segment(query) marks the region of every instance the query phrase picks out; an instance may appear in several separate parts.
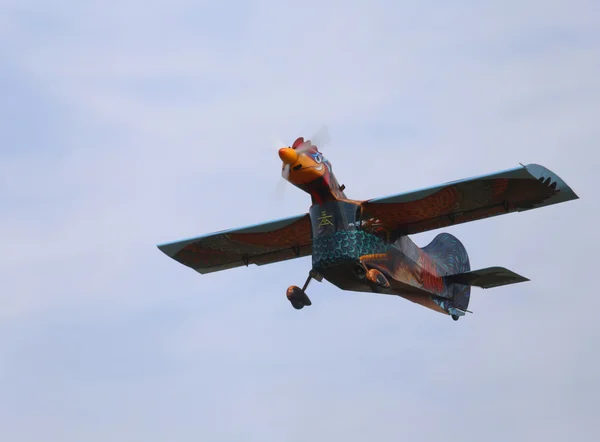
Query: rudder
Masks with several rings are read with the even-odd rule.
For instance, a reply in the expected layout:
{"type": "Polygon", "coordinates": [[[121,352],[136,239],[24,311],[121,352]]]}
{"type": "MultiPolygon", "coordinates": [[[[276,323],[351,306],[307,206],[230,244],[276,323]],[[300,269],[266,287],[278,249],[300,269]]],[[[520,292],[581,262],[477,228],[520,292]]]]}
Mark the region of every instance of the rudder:
{"type": "MultiPolygon", "coordinates": [[[[456,237],[448,233],[440,233],[426,246],[422,249],[437,263],[443,275],[449,275],[465,273],[469,272],[471,269],[468,255],[465,247],[456,237]]],[[[470,297],[471,286],[447,280],[449,293],[452,297],[450,302],[445,300],[439,305],[451,314],[453,314],[450,309],[455,308],[464,311],[468,308],[470,297]]]]}

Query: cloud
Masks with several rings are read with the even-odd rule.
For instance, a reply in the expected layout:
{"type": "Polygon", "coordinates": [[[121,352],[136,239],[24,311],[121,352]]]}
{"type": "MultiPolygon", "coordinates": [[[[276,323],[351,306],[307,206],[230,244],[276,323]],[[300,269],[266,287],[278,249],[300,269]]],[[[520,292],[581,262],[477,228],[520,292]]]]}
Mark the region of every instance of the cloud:
{"type": "MultiPolygon", "coordinates": [[[[590,441],[595,427],[593,393],[598,390],[595,315],[598,305],[594,281],[598,204],[594,198],[597,128],[595,117],[600,110],[598,20],[595,2],[505,2],[497,5],[369,2],[304,2],[293,9],[279,2],[191,2],[51,3],[4,1],[0,11],[0,51],[6,66],[2,74],[0,181],[3,289],[0,293],[0,382],[7,387],[0,402],[0,422],[11,441],[37,440],[50,434],[62,440],[124,439],[303,440],[310,439],[449,440],[563,439],[568,436],[590,441]],[[200,276],[161,255],[154,244],[305,212],[310,202],[300,190],[288,188],[283,205],[271,198],[280,176],[274,137],[289,141],[311,133],[325,122],[334,140],[324,151],[352,198],[372,198],[533,162],[548,166],[575,189],[581,201],[449,228],[467,245],[473,266],[503,265],[533,279],[528,284],[473,293],[473,314],[457,323],[398,298],[341,292],[326,282],[309,286],[314,306],[296,313],[283,297],[287,285],[303,283],[311,259],[200,276]]],[[[413,238],[423,246],[438,232],[429,232],[413,238]]]]}

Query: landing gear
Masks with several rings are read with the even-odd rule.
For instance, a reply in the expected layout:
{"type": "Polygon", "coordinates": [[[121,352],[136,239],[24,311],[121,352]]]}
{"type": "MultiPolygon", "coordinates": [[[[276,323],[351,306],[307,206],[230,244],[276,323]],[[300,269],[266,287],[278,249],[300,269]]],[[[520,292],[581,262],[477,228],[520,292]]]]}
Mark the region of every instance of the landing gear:
{"type": "Polygon", "coordinates": [[[303,290],[296,286],[290,286],[287,290],[286,296],[294,308],[298,310],[302,309],[304,306],[308,306],[312,305],[311,301],[303,290]]]}
{"type": "Polygon", "coordinates": [[[287,298],[295,309],[299,310],[306,306],[310,306],[313,304],[308,296],[307,296],[305,291],[311,280],[314,279],[318,281],[322,281],[323,277],[313,270],[311,270],[307,279],[302,288],[295,286],[290,286],[287,290],[286,294],[287,298]]]}
{"type": "Polygon", "coordinates": [[[452,319],[455,321],[458,321],[459,317],[458,315],[452,315],[452,319]]]}

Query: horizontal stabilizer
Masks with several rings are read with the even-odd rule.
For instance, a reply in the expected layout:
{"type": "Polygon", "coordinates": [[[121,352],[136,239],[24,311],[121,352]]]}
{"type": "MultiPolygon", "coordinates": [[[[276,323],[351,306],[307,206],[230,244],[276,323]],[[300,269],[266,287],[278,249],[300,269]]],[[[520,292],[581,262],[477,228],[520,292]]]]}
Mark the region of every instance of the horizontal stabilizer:
{"type": "Polygon", "coordinates": [[[502,267],[490,267],[486,268],[452,275],[446,277],[447,281],[460,284],[480,287],[486,289],[511,284],[529,281],[528,279],[502,267]]]}

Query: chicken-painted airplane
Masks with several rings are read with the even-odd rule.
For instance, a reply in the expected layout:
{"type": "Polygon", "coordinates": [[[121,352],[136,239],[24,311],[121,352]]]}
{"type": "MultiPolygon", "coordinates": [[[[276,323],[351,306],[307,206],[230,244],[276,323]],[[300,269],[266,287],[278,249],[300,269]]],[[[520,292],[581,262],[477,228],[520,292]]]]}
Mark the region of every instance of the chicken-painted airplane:
{"type": "Polygon", "coordinates": [[[308,213],[288,218],[237,229],[227,230],[199,237],[158,246],[166,255],[202,274],[214,272],[249,264],[262,265],[312,255],[312,268],[303,287],[292,286],[287,289],[287,298],[296,310],[312,304],[305,291],[311,279],[328,281],[343,290],[397,295],[457,320],[467,312],[472,285],[486,289],[529,280],[501,266],[472,271],[466,249],[456,237],[447,233],[438,234],[426,247],[419,248],[408,235],[499,215],[538,208],[579,198],[569,186],[556,175],[542,166],[533,164],[478,177],[470,178],[396,195],[362,201],[348,199],[333,173],[331,164],[311,141],[299,137],[292,146],[279,149],[284,179],[311,195],[312,205],[308,213]]]}

